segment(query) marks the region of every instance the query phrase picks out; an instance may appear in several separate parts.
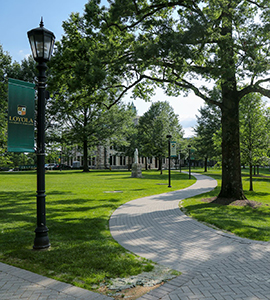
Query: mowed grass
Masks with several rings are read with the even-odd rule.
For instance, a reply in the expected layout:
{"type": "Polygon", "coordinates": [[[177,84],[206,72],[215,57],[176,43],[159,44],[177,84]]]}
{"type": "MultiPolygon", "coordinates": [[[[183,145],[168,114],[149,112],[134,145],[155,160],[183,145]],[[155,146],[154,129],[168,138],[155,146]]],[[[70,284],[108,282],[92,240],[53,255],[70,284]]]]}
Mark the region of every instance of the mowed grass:
{"type": "MultiPolygon", "coordinates": [[[[261,241],[270,241],[270,174],[268,169],[260,170],[260,176],[253,176],[253,192],[249,192],[249,183],[248,170],[243,170],[242,174],[243,176],[242,180],[244,192],[248,200],[252,200],[261,203],[262,205],[256,208],[236,206],[227,206],[202,202],[202,198],[210,198],[218,195],[221,184],[221,170],[211,170],[204,174],[214,177],[218,182],[218,187],[211,192],[184,200],[182,205],[187,213],[198,220],[211,224],[221,229],[229,231],[239,236],[261,241]]],[[[199,170],[196,170],[196,172],[203,172],[199,170]]]]}
{"type": "Polygon", "coordinates": [[[178,171],[172,171],[172,188],[168,188],[168,176],[166,171],[162,176],[158,171],[151,171],[143,172],[143,178],[130,178],[131,172],[104,172],[93,171],[86,173],[79,171],[48,171],[46,175],[46,212],[51,248],[45,251],[32,251],[36,225],[36,172],[0,173],[0,260],[4,262],[59,280],[89,289],[94,289],[100,283],[116,277],[123,277],[138,274],[145,270],[151,270],[151,263],[128,252],[111,237],[109,229],[109,219],[114,210],[122,204],[134,199],[184,188],[194,183],[194,179],[188,180],[188,176],[178,171]]]}

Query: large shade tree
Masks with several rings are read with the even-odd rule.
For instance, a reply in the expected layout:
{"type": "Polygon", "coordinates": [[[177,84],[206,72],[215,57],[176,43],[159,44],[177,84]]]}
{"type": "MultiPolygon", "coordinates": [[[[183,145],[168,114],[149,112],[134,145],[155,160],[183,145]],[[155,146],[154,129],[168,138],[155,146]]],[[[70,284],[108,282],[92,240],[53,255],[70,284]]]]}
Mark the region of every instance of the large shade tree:
{"type": "Polygon", "coordinates": [[[222,126],[222,185],[219,198],[245,199],[242,186],[241,173],[239,131],[239,102],[247,94],[257,92],[269,97],[270,93],[267,87],[269,80],[269,52],[270,26],[269,1],[263,0],[254,1],[248,0],[174,0],[170,1],[158,0],[120,0],[110,1],[111,5],[108,9],[98,5],[99,1],[91,0],[86,6],[86,17],[88,24],[100,29],[103,33],[112,36],[113,31],[116,40],[128,33],[134,37],[129,39],[130,45],[124,50],[118,49],[117,55],[122,66],[126,66],[126,72],[141,80],[135,91],[136,96],[146,97],[150,81],[162,86],[168,95],[178,96],[182,93],[193,92],[208,103],[219,107],[222,114],[221,120],[222,126]],[[216,97],[216,86],[220,92],[220,96],[216,97]]]}
{"type": "Polygon", "coordinates": [[[66,135],[68,134],[75,143],[79,143],[83,152],[83,171],[88,172],[88,148],[94,146],[104,143],[110,139],[116,139],[116,134],[120,135],[126,131],[134,116],[132,109],[126,106],[121,103],[121,96],[125,93],[126,89],[122,83],[124,82],[123,74],[118,67],[111,64],[110,55],[108,51],[111,42],[117,48],[118,40],[115,44],[110,36],[106,36],[98,35],[98,32],[87,26],[86,20],[77,13],[72,13],[69,19],[63,23],[64,34],[60,42],[56,43],[56,49],[53,57],[50,63],[50,69],[49,88],[53,95],[48,104],[48,109],[53,117],[55,124],[60,124],[66,135]]]}

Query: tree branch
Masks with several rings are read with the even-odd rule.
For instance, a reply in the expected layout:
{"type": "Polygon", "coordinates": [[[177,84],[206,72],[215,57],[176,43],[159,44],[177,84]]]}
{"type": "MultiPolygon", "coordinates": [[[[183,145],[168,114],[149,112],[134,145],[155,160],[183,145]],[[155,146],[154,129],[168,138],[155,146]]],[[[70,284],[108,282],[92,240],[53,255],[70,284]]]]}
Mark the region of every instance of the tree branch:
{"type": "MultiPolygon", "coordinates": [[[[206,102],[217,106],[221,108],[222,104],[223,103],[214,100],[210,98],[205,95],[196,87],[194,85],[183,79],[179,79],[183,82],[180,82],[176,80],[170,80],[166,79],[154,78],[150,76],[144,75],[145,78],[156,82],[163,83],[172,83],[182,88],[192,90],[196,96],[200,97],[202,99],[206,102]]],[[[178,77],[177,74],[174,73],[172,74],[178,77]]]]}
{"type": "Polygon", "coordinates": [[[248,86],[244,88],[240,91],[239,92],[239,99],[241,99],[246,95],[250,93],[257,93],[255,92],[262,94],[262,95],[267,97],[270,98],[270,90],[264,88],[260,86],[261,83],[270,82],[270,78],[266,78],[266,79],[259,80],[255,83],[248,86]]]}
{"type": "MultiPolygon", "coordinates": [[[[185,0],[179,0],[177,1],[151,5],[145,9],[141,10],[139,10],[137,5],[135,1],[133,1],[135,8],[136,16],[140,18],[135,22],[130,25],[125,26],[121,27],[119,24],[115,23],[109,23],[107,19],[104,18],[104,20],[107,25],[107,27],[111,27],[114,26],[118,28],[121,31],[132,28],[136,26],[142,22],[146,18],[151,16],[164,8],[173,7],[178,5],[183,7],[190,8],[190,6],[185,3],[185,0]]],[[[198,11],[198,7],[194,2],[193,4],[196,10],[197,13],[198,11]]],[[[201,17],[202,16],[204,14],[200,13],[201,17]]],[[[199,12],[201,12],[200,9],[199,12]]]]}
{"type": "MultiPolygon", "coordinates": [[[[145,75],[141,75],[138,80],[137,80],[134,82],[129,86],[124,88],[124,89],[120,94],[115,101],[113,101],[110,105],[106,105],[104,102],[103,105],[108,109],[109,109],[114,105],[119,102],[125,93],[127,92],[140,82],[145,78],[145,75]]],[[[123,87],[122,85],[121,87],[123,87]]]]}
{"type": "Polygon", "coordinates": [[[256,2],[251,0],[248,0],[246,1],[260,8],[266,9],[269,7],[261,5],[256,2]]]}

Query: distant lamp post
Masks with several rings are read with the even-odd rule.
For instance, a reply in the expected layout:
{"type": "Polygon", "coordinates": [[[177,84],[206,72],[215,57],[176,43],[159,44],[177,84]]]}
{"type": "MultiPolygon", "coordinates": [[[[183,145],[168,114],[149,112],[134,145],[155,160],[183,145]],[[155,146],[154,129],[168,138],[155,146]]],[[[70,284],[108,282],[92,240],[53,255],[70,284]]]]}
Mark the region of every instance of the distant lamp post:
{"type": "Polygon", "coordinates": [[[181,151],[179,151],[179,170],[181,174],[181,151]]]}
{"type": "Polygon", "coordinates": [[[48,228],[46,227],[45,194],[45,90],[46,74],[45,74],[47,67],[46,62],[50,60],[53,51],[55,38],[54,34],[48,30],[44,28],[43,20],[41,18],[40,26],[27,32],[33,56],[35,61],[38,62],[37,69],[39,70],[38,81],[38,96],[37,119],[37,149],[36,151],[37,157],[37,227],[35,231],[36,234],[33,248],[38,250],[50,247],[50,244],[48,236],[48,228]]]}
{"type": "Polygon", "coordinates": [[[189,155],[189,179],[191,179],[191,145],[188,145],[189,155]]]}
{"type": "Polygon", "coordinates": [[[170,140],[172,136],[171,135],[167,135],[166,138],[168,138],[168,147],[169,163],[169,180],[168,187],[171,187],[171,170],[170,165],[171,151],[170,151],[171,149],[170,144],[170,140]]]}

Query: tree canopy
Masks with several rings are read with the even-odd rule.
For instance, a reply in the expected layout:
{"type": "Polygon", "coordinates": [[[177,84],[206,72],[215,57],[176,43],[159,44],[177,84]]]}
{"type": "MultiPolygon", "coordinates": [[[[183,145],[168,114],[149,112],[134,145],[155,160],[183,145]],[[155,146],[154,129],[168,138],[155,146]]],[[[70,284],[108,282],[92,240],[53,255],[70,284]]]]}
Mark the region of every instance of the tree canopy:
{"type": "Polygon", "coordinates": [[[163,87],[167,94],[176,96],[193,92],[208,103],[218,106],[221,110],[222,136],[222,186],[219,198],[246,199],[242,189],[241,172],[239,132],[239,102],[245,95],[256,92],[268,97],[270,93],[267,87],[269,80],[269,40],[270,36],[269,25],[269,1],[263,0],[254,2],[250,0],[211,0],[201,1],[181,0],[175,1],[147,0],[119,0],[111,1],[108,8],[100,6],[99,1],[90,0],[86,7],[86,12],[85,16],[88,26],[97,30],[103,35],[112,36],[117,40],[125,39],[126,43],[116,51],[113,59],[123,66],[130,85],[137,81],[134,96],[149,99],[156,85],[163,87]]]}

